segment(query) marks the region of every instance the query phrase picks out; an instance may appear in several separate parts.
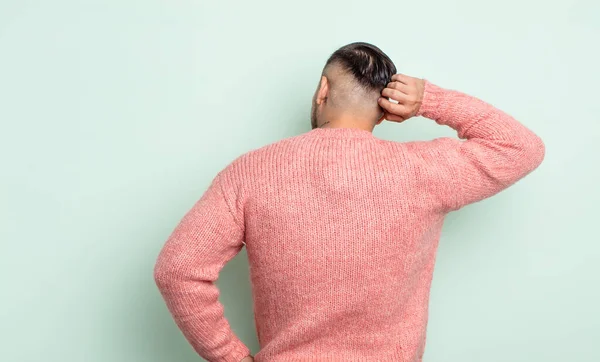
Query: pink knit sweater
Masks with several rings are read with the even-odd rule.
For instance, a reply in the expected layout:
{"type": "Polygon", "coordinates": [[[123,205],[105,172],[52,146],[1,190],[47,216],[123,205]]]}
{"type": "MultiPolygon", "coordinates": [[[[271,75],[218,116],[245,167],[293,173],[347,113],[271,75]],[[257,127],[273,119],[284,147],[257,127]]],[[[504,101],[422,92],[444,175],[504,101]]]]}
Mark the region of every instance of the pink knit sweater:
{"type": "Polygon", "coordinates": [[[256,328],[260,349],[255,355],[255,362],[323,361],[382,361],[421,362],[424,353],[430,288],[440,233],[447,213],[496,194],[534,170],[544,159],[545,148],[540,138],[508,114],[479,99],[454,90],[444,89],[426,80],[424,98],[418,114],[453,128],[461,139],[444,137],[429,141],[397,142],[379,139],[370,132],[356,128],[318,128],[251,151],[237,158],[219,172],[205,192],[176,228],[159,254],[153,276],[175,321],[198,354],[210,362],[238,362],[251,353],[248,347],[238,338],[225,318],[215,282],[223,266],[245,246],[248,254],[256,328]]]}

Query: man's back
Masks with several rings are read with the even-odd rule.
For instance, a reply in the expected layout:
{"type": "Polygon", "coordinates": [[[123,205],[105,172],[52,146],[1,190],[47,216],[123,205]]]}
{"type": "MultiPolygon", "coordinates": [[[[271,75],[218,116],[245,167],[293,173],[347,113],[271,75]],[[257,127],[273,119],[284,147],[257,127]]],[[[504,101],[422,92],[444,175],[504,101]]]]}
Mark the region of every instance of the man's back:
{"type": "Polygon", "coordinates": [[[249,259],[256,326],[261,349],[254,357],[256,362],[301,361],[421,361],[424,350],[430,286],[441,228],[446,213],[499,192],[532,171],[544,158],[544,146],[538,137],[507,114],[478,99],[459,92],[444,89],[427,82],[422,106],[418,114],[454,128],[465,141],[447,138],[424,142],[400,143],[378,139],[370,131],[354,128],[319,128],[252,151],[238,158],[219,173],[203,196],[176,229],[161,253],[155,272],[157,282],[176,320],[196,350],[211,361],[238,361],[250,351],[232,332],[217,301],[218,291],[213,284],[220,270],[245,244],[249,259]]]}
{"type": "Polygon", "coordinates": [[[430,165],[426,162],[435,158],[435,150],[428,155],[420,143],[404,144],[382,140],[365,130],[345,128],[317,128],[307,133],[276,143],[249,155],[250,180],[253,191],[246,201],[246,246],[249,258],[259,342],[263,348],[255,357],[255,361],[306,360],[318,356],[322,360],[364,360],[400,361],[402,349],[419,350],[427,315],[422,302],[427,299],[437,241],[444,217],[446,185],[427,175],[430,165]]]}

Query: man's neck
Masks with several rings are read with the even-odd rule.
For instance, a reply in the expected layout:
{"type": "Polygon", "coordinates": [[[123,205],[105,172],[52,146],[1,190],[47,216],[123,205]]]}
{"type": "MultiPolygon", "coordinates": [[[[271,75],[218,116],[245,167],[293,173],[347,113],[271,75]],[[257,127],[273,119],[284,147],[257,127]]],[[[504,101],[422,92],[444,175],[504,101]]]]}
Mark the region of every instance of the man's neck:
{"type": "Polygon", "coordinates": [[[371,132],[373,131],[373,127],[368,125],[363,122],[357,123],[359,122],[351,123],[342,123],[325,121],[325,122],[321,124],[318,128],[353,128],[362,129],[371,132]]]}
{"type": "Polygon", "coordinates": [[[355,118],[332,118],[334,119],[325,120],[317,127],[322,128],[357,128],[365,130],[372,132],[374,127],[373,124],[363,119],[359,120],[355,118]]]}

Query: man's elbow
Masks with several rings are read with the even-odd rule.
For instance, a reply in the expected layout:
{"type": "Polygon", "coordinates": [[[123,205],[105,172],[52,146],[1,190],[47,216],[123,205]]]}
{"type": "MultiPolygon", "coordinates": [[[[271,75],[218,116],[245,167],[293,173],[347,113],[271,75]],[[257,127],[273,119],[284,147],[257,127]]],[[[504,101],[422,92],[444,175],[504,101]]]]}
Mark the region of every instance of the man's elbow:
{"type": "Polygon", "coordinates": [[[177,256],[170,257],[165,253],[157,259],[153,271],[153,278],[157,287],[163,294],[170,293],[179,293],[189,288],[190,283],[195,283],[208,279],[201,268],[194,268],[189,264],[185,263],[177,256]]]}
{"type": "Polygon", "coordinates": [[[526,173],[532,172],[534,170],[542,163],[545,157],[546,149],[545,144],[541,138],[537,134],[531,133],[524,144],[524,148],[526,160],[526,173]]]}
{"type": "Polygon", "coordinates": [[[489,169],[487,173],[490,178],[499,189],[507,188],[532,172],[541,164],[545,157],[545,145],[540,137],[531,132],[526,138],[522,138],[517,142],[513,142],[509,152],[505,153],[501,163],[498,163],[496,167],[489,169]]]}
{"type": "Polygon", "coordinates": [[[171,266],[172,264],[163,258],[159,258],[156,262],[153,271],[153,276],[155,283],[160,290],[172,289],[175,284],[176,284],[177,276],[174,270],[171,266]]]}
{"type": "Polygon", "coordinates": [[[509,167],[513,170],[507,180],[503,180],[506,184],[510,185],[531,173],[533,171],[538,168],[545,158],[545,145],[541,138],[533,133],[531,133],[518,144],[517,149],[520,150],[516,153],[513,153],[513,157],[511,157],[510,165],[509,167]]]}

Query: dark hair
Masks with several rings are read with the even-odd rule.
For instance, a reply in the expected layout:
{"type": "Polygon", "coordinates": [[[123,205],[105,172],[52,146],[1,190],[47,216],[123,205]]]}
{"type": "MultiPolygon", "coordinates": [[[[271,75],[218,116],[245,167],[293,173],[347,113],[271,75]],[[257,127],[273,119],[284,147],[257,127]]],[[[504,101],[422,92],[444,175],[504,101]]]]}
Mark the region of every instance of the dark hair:
{"type": "Polygon", "coordinates": [[[391,77],[396,73],[396,67],[390,58],[382,51],[377,47],[371,44],[363,42],[356,42],[344,46],[334,52],[326,62],[325,68],[333,63],[338,63],[346,70],[353,74],[359,84],[369,90],[375,90],[380,91],[391,81],[391,77]]]}

